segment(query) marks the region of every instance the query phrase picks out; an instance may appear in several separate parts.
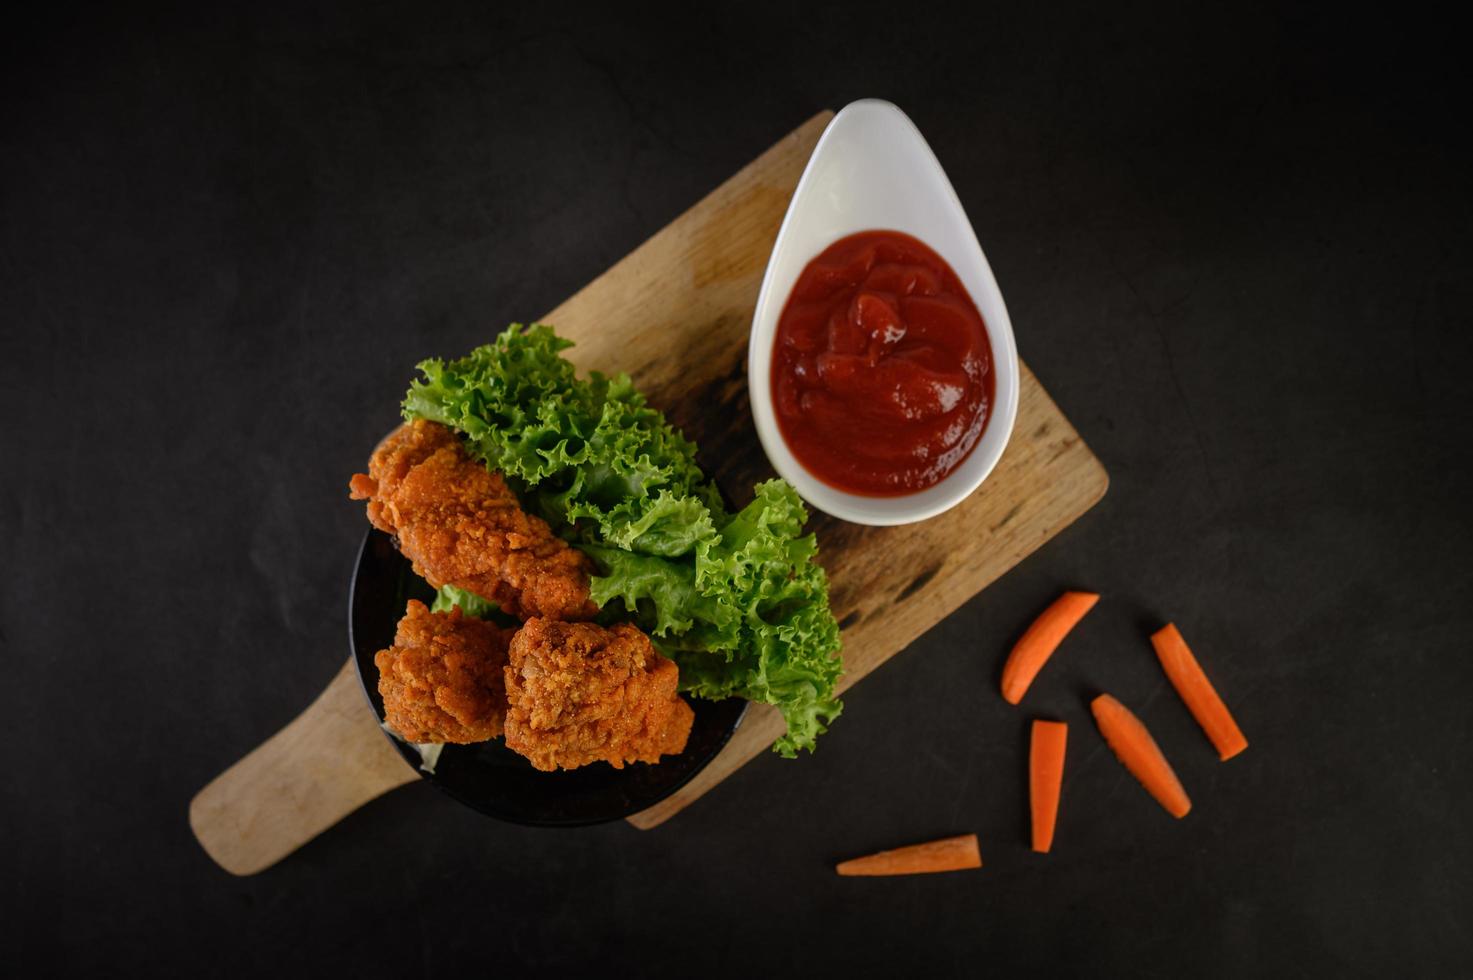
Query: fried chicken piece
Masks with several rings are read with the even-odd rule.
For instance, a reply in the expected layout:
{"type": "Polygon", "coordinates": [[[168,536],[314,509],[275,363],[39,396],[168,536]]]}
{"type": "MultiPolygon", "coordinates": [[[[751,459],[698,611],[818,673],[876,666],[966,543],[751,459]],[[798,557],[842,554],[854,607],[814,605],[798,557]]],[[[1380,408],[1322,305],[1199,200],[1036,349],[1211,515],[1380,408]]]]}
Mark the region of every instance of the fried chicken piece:
{"type": "Polygon", "coordinates": [[[589,598],[590,558],[554,535],[545,521],[524,512],[503,477],[470,458],[452,429],[419,419],[400,427],[371,455],[368,474],[355,474],[350,481],[352,499],[368,499],[367,514],[374,526],[396,536],[401,552],[412,561],[415,571],[437,588],[448,583],[497,603],[504,611],[519,618],[587,619],[598,611],[589,598]]]}
{"type": "Polygon", "coordinates": [[[473,743],[501,736],[507,705],[504,674],[509,643],[514,631],[462,614],[458,607],[447,614],[431,612],[423,603],[411,599],[397,629],[394,645],[375,654],[387,724],[408,741],[424,743],[473,743]]]}
{"type": "Polygon", "coordinates": [[[512,638],[505,675],[508,704],[505,732],[507,746],[530,760],[537,770],[571,769],[601,760],[621,769],[627,761],[657,762],[661,755],[676,754],[684,750],[694,717],[691,707],[677,693],[678,665],[656,652],[647,636],[629,623],[606,628],[593,624],[531,619],[512,638]]]}

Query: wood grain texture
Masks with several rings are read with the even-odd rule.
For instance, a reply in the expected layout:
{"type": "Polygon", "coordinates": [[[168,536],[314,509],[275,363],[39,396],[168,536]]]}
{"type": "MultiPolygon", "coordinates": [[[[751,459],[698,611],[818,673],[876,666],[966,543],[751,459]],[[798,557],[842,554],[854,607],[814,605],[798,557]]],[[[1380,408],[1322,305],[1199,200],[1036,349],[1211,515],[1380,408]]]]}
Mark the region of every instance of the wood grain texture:
{"type": "MultiPolygon", "coordinates": [[[[748,330],[765,265],[796,182],[832,112],[815,116],[542,320],[578,344],[568,355],[582,370],[623,371],[700,447],[700,462],[737,506],[750,501],[752,485],[774,475],[758,443],[748,405],[745,372],[748,330]]],[[[830,575],[832,607],[843,629],[846,670],[840,690],[853,686],[1099,501],[1109,485],[1105,471],[1026,366],[1022,366],[1019,411],[1010,444],[986,484],[957,508],[921,524],[895,528],[862,527],[817,515],[811,524],[821,544],[820,559],[830,575]]],[[[651,828],[666,820],[767,748],[785,729],[778,711],[755,705],[725,750],[689,784],[667,800],[629,819],[636,827],[651,828]]],[[[863,723],[850,714],[839,725],[863,723]]]]}
{"type": "Polygon", "coordinates": [[[202,848],[224,869],[236,875],[250,875],[267,868],[355,810],[389,790],[416,780],[418,775],[385,738],[365,697],[352,660],[348,660],[316,700],[295,720],[213,780],[194,797],[188,810],[191,827],[202,848]]]}

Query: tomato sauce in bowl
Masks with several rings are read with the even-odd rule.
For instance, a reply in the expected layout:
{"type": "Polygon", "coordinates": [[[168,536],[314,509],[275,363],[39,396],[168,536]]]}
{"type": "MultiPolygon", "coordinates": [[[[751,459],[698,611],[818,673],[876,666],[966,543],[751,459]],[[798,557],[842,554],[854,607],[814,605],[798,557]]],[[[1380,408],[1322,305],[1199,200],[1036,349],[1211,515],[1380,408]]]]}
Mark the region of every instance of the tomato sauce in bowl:
{"type": "Polygon", "coordinates": [[[794,285],[776,327],[770,378],[777,427],[794,457],[809,472],[835,489],[863,496],[903,496],[933,487],[956,469],[975,448],[987,424],[994,398],[993,358],[983,317],[947,261],[920,240],[898,231],[858,232],[836,241],[808,263],[794,285]]]}

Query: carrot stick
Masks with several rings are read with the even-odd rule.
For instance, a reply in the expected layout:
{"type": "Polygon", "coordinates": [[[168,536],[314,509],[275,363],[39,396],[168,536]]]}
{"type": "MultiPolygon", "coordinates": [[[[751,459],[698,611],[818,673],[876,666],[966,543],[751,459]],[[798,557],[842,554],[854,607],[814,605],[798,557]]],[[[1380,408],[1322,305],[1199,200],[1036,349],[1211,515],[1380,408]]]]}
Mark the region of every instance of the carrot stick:
{"type": "Polygon", "coordinates": [[[842,862],[835,867],[840,876],[885,876],[940,872],[982,867],[977,835],[969,834],[884,851],[842,862]]]}
{"type": "Polygon", "coordinates": [[[1092,702],[1091,709],[1101,733],[1120,761],[1155,799],[1173,816],[1181,819],[1190,811],[1191,803],[1184,789],[1156,743],[1140,720],[1113,697],[1102,694],[1092,702]]]}
{"type": "Polygon", "coordinates": [[[1248,744],[1233,717],[1215,690],[1174,624],[1168,624],[1151,636],[1151,641],[1165,673],[1180,697],[1219,753],[1220,760],[1225,761],[1242,752],[1248,744]]]}
{"type": "Polygon", "coordinates": [[[1004,666],[1001,684],[1002,695],[1010,704],[1018,704],[1037,674],[1069,632],[1098,601],[1098,594],[1070,591],[1060,596],[1032,623],[1015,645],[1004,666]]]}
{"type": "Polygon", "coordinates": [[[1032,849],[1039,853],[1048,853],[1052,844],[1060,798],[1067,736],[1067,723],[1038,719],[1032,723],[1030,749],[1030,798],[1032,833],[1032,849]]]}

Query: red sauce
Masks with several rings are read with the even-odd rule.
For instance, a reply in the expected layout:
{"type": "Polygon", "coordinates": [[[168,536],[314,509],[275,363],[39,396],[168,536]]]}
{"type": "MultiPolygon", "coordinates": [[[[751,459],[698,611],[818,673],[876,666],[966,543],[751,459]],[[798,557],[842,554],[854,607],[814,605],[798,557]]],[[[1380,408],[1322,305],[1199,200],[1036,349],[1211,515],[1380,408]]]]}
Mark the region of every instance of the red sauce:
{"type": "Polygon", "coordinates": [[[992,358],[983,318],[947,261],[919,240],[895,231],[869,231],[840,239],[812,260],[797,280],[777,327],[771,376],[775,415],[785,442],[801,464],[825,483],[847,492],[873,496],[897,496],[920,491],[941,481],[971,453],[984,429],[994,395],[992,358]]]}

